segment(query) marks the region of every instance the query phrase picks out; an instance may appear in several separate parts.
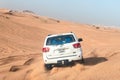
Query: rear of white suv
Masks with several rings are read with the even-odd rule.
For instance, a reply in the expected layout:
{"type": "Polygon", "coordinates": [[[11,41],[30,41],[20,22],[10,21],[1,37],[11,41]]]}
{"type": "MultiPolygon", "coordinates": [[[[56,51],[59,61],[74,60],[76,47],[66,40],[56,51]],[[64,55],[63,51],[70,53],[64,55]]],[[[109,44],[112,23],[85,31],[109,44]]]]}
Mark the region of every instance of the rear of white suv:
{"type": "Polygon", "coordinates": [[[64,34],[49,35],[45,38],[44,46],[42,50],[43,52],[43,57],[46,70],[47,69],[52,69],[52,65],[60,64],[64,65],[70,63],[68,62],[77,61],[83,61],[82,50],[81,51],[81,46],[79,42],[83,40],[81,39],[77,39],[77,38],[74,33],[62,33],[64,34]]]}

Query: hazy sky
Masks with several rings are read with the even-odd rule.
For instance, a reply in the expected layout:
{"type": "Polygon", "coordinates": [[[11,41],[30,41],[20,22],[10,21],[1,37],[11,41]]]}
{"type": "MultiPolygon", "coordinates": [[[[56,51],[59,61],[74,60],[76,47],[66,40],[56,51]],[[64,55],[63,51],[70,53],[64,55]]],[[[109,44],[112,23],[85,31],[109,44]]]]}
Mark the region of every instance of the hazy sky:
{"type": "Polygon", "coordinates": [[[66,20],[76,22],[90,24],[98,24],[109,25],[113,25],[120,26],[120,0],[0,0],[0,8],[5,8],[17,10],[30,10],[40,15],[45,16],[46,16],[58,19],[66,20]]]}

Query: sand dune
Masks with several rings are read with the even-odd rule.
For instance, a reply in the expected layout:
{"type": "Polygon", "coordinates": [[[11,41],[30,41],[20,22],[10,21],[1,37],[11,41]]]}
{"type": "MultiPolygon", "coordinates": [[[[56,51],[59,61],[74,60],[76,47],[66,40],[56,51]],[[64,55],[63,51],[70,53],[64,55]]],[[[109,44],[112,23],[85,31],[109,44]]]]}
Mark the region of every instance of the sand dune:
{"type": "Polygon", "coordinates": [[[50,18],[44,17],[39,16],[32,13],[24,12],[13,11],[5,9],[0,9],[0,80],[119,80],[120,78],[120,60],[119,62],[120,54],[120,30],[116,29],[100,27],[90,26],[92,25],[80,24],[72,23],[65,21],[58,20],[50,18]],[[46,35],[50,34],[67,32],[71,32],[72,31],[73,32],[79,37],[83,38],[84,41],[81,43],[82,45],[84,55],[85,63],[83,64],[77,64],[77,63],[72,66],[64,67],[54,67],[51,71],[47,71],[45,70],[43,65],[44,65],[42,58],[42,53],[41,49],[46,35]]]}

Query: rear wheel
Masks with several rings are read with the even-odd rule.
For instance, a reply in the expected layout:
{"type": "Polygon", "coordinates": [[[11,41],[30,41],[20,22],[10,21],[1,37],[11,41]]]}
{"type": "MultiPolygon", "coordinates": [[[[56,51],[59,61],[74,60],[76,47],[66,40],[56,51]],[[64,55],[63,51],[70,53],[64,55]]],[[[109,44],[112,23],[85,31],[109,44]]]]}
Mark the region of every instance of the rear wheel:
{"type": "Polygon", "coordinates": [[[50,64],[46,64],[44,65],[46,70],[51,70],[52,69],[52,65],[50,64]]]}
{"type": "Polygon", "coordinates": [[[82,56],[82,59],[78,61],[78,63],[83,64],[85,62],[82,56]]]}

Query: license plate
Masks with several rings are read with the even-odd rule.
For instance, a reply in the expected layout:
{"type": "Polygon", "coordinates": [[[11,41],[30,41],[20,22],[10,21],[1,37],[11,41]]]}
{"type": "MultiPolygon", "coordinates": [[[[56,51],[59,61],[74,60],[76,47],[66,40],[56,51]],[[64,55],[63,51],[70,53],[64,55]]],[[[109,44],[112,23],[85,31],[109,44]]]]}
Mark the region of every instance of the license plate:
{"type": "Polygon", "coordinates": [[[62,61],[62,65],[63,64],[66,62],[62,61]]]}
{"type": "Polygon", "coordinates": [[[64,65],[70,62],[67,60],[61,60],[56,62],[59,64],[64,65]]]}

